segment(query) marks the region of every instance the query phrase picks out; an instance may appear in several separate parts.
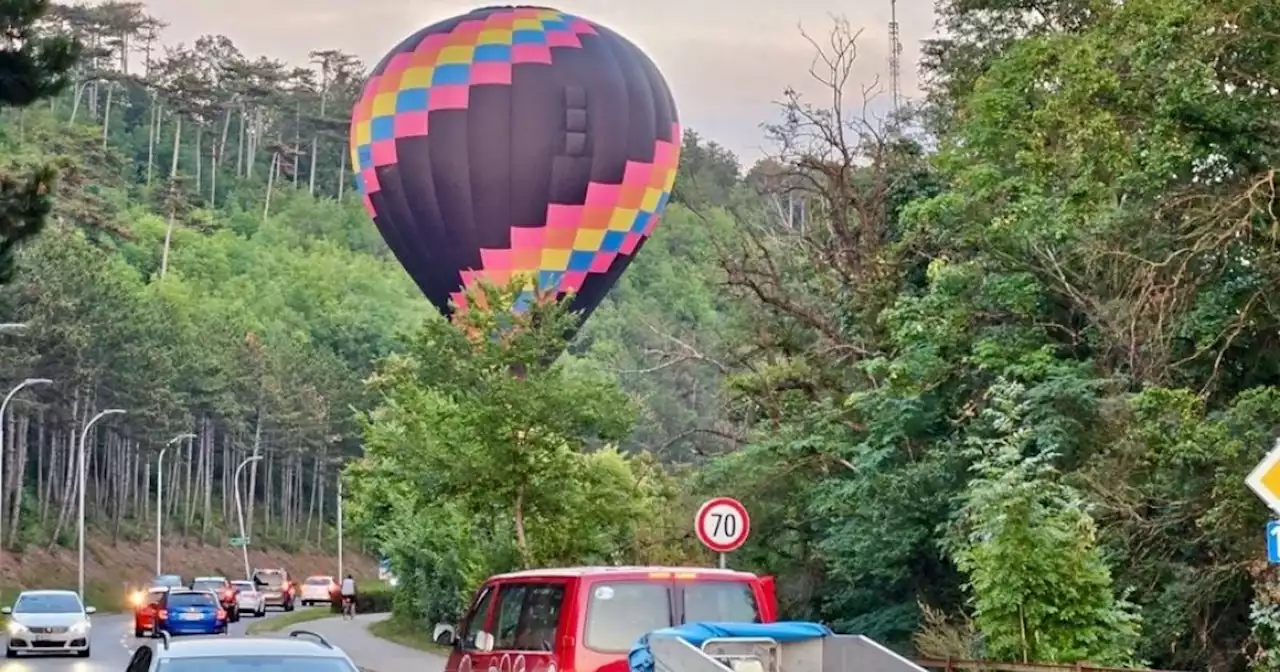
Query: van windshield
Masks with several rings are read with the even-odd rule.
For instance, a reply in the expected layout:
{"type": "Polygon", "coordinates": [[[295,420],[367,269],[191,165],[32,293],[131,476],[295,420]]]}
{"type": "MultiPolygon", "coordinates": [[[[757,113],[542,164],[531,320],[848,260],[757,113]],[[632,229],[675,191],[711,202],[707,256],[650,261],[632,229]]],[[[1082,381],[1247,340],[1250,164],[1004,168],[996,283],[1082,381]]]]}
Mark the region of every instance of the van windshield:
{"type": "Polygon", "coordinates": [[[734,581],[704,581],[684,585],[684,623],[708,622],[753,623],[760,623],[760,617],[752,587],[749,583],[734,581]]]}
{"type": "Polygon", "coordinates": [[[668,584],[638,581],[619,581],[593,583],[587,608],[584,639],[585,646],[598,652],[617,653],[627,653],[639,637],[654,630],[671,626],[670,601],[668,584]]]}

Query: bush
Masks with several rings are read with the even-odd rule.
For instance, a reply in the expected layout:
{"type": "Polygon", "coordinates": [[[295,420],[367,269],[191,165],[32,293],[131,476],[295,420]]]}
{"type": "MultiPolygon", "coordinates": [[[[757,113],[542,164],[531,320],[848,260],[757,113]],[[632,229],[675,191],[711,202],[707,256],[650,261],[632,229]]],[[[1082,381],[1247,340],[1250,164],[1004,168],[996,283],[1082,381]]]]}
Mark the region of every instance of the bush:
{"type": "MultiPolygon", "coordinates": [[[[356,613],[360,614],[379,613],[388,613],[392,612],[394,589],[384,584],[366,584],[358,590],[356,602],[356,613]]],[[[340,615],[342,604],[340,598],[331,603],[331,612],[340,615]]]]}

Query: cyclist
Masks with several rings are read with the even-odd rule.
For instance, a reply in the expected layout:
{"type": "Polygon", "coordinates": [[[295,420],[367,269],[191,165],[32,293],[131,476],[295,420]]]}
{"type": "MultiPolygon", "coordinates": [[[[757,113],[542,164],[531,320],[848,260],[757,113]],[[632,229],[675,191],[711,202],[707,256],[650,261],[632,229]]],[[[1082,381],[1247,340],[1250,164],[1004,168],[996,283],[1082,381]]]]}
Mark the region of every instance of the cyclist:
{"type": "Polygon", "coordinates": [[[350,573],[342,580],[341,587],[342,608],[344,618],[349,616],[354,617],[355,603],[357,592],[355,580],[350,573]]]}

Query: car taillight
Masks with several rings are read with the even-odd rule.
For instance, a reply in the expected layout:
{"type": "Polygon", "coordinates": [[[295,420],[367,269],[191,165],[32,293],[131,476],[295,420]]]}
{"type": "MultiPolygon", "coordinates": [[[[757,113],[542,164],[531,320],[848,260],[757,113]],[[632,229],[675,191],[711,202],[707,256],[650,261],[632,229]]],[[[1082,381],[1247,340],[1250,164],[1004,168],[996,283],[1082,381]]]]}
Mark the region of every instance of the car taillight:
{"type": "Polygon", "coordinates": [[[162,609],[157,612],[157,617],[162,620],[168,620],[168,614],[167,610],[162,609]]]}
{"type": "Polygon", "coordinates": [[[227,618],[227,614],[225,610],[219,609],[216,613],[216,618],[219,620],[224,620],[227,618]]]}

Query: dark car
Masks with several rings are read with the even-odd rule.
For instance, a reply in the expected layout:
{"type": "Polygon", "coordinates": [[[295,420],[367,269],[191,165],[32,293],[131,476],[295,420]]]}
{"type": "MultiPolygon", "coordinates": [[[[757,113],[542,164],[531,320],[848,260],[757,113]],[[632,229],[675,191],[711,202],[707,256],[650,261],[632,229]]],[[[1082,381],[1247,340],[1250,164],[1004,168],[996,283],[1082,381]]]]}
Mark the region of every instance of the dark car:
{"type": "Polygon", "coordinates": [[[230,580],[225,577],[210,576],[208,577],[197,577],[190,583],[190,589],[196,591],[208,591],[217,595],[220,605],[226,612],[231,623],[239,622],[240,616],[238,602],[237,590],[230,580]]]}

